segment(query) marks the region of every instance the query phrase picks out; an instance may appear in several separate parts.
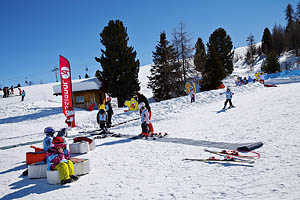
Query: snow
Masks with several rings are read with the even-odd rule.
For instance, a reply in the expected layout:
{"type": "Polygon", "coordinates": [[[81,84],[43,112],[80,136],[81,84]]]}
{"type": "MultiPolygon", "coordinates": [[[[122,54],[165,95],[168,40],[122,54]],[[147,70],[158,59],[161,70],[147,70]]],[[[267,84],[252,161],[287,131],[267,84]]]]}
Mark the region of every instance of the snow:
{"type": "MultiPolygon", "coordinates": [[[[299,105],[300,95],[299,91],[300,83],[283,84],[272,88],[263,87],[260,83],[237,87],[233,86],[234,81],[226,80],[224,85],[231,84],[231,89],[234,93],[233,102],[236,108],[220,112],[226,97],[219,94],[222,90],[215,90],[196,94],[196,102],[191,104],[188,96],[150,104],[152,111],[152,122],[156,132],[167,132],[170,136],[165,140],[132,140],[125,138],[108,138],[96,140],[96,149],[86,154],[75,156],[90,159],[91,167],[90,173],[81,177],[78,181],[64,186],[48,184],[46,179],[29,179],[20,175],[28,167],[25,163],[25,152],[32,151],[29,144],[7,149],[3,147],[34,141],[38,141],[44,138],[43,129],[48,126],[53,126],[56,130],[65,127],[64,118],[61,107],[61,96],[54,96],[52,88],[56,83],[30,86],[21,88],[26,90],[25,102],[21,102],[21,96],[15,96],[0,99],[0,199],[7,199],[298,199],[300,195],[300,160],[299,156],[300,140],[300,112],[299,105]],[[207,163],[192,161],[181,161],[185,158],[208,158],[211,154],[204,152],[204,148],[219,150],[218,144],[247,143],[251,142],[264,142],[263,146],[255,151],[260,153],[261,158],[253,164],[207,163]],[[198,141],[198,145],[170,142],[172,138],[198,141]]],[[[78,135],[81,130],[90,130],[98,128],[96,121],[96,111],[75,110],[77,127],[70,131],[69,143],[73,142],[71,136],[78,135]]],[[[140,122],[136,120],[110,129],[115,132],[132,135],[141,133],[140,122]]],[[[114,108],[113,124],[138,117],[138,112],[124,112],[124,108],[114,108]]],[[[152,90],[146,88],[150,65],[140,68],[141,91],[150,99],[152,90]]],[[[39,142],[35,146],[41,147],[43,143],[39,142]]],[[[240,69],[236,67],[235,74],[240,69]]]]}
{"type": "MultiPolygon", "coordinates": [[[[90,78],[78,80],[72,80],[72,91],[76,92],[80,91],[91,90],[99,90],[101,88],[102,84],[96,77],[92,77],[94,78],[90,78]]],[[[61,85],[60,83],[53,85],[53,89],[54,93],[59,94],[61,94],[61,85]]]]}

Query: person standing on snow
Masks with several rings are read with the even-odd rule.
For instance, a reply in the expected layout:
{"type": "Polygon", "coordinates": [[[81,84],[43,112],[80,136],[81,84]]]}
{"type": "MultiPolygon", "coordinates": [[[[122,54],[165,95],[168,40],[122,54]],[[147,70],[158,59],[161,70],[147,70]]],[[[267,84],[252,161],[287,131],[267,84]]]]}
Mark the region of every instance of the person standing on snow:
{"type": "Polygon", "coordinates": [[[190,88],[190,89],[191,103],[195,102],[195,96],[193,88],[190,88]]]}
{"type": "MultiPolygon", "coordinates": [[[[149,120],[151,120],[152,113],[151,110],[149,103],[146,97],[142,94],[138,92],[135,93],[138,101],[138,105],[139,104],[143,102],[148,111],[149,115],[149,120]]],[[[150,121],[149,126],[149,131],[153,133],[154,131],[154,129],[152,124],[150,121]]],[[[140,113],[141,115],[141,112],[140,113]]]]}
{"type": "Polygon", "coordinates": [[[231,92],[230,89],[231,88],[227,88],[226,92],[220,93],[220,95],[225,94],[226,94],[226,100],[224,104],[223,110],[225,110],[227,104],[229,101],[230,107],[228,108],[230,108],[234,107],[231,100],[232,99],[232,95],[233,95],[235,94],[231,92]]]}
{"type": "Polygon", "coordinates": [[[111,104],[111,99],[112,99],[111,97],[107,97],[107,101],[106,101],[105,105],[107,116],[107,128],[110,128],[112,124],[111,119],[113,114],[113,110],[111,104]]]}
{"type": "Polygon", "coordinates": [[[141,102],[139,105],[141,116],[141,125],[142,131],[141,135],[146,136],[146,137],[149,136],[150,132],[149,127],[150,121],[149,117],[149,113],[146,107],[144,102],[141,102]]]}
{"type": "Polygon", "coordinates": [[[21,95],[22,97],[21,101],[25,101],[24,100],[26,94],[24,88],[21,95]]]}
{"type": "Polygon", "coordinates": [[[107,132],[107,126],[106,128],[107,119],[107,115],[104,109],[100,109],[97,114],[97,122],[100,128],[104,133],[107,132]]]}

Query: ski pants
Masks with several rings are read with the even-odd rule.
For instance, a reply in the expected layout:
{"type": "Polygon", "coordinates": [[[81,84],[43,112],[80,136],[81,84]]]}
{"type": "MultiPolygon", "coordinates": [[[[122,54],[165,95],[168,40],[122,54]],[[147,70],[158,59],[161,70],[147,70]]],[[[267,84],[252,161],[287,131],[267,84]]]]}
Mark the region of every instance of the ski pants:
{"type": "Polygon", "coordinates": [[[141,125],[142,131],[142,133],[147,134],[149,134],[149,125],[145,122],[144,121],[141,125]]]}
{"type": "Polygon", "coordinates": [[[69,159],[67,163],[63,162],[59,163],[54,169],[59,171],[60,179],[61,180],[65,180],[70,179],[70,175],[74,175],[74,169],[73,162],[70,160],[69,159]]]}
{"type": "Polygon", "coordinates": [[[232,103],[231,99],[226,99],[225,103],[224,104],[224,109],[225,109],[228,102],[229,102],[231,108],[233,106],[232,103]]]}

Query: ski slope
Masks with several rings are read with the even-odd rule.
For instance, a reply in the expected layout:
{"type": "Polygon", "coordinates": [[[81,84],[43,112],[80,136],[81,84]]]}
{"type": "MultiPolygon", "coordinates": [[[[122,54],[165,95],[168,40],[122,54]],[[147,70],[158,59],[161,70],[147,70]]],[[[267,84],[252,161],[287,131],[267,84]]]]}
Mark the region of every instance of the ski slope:
{"type": "MultiPolygon", "coordinates": [[[[132,140],[124,138],[114,138],[96,139],[96,150],[76,157],[91,159],[91,173],[80,177],[78,181],[64,186],[47,184],[47,179],[29,179],[20,175],[28,167],[25,163],[25,152],[32,151],[27,144],[22,146],[3,150],[6,146],[41,140],[44,138],[43,129],[48,126],[53,126],[56,130],[65,127],[64,118],[61,109],[61,97],[52,96],[52,87],[54,83],[24,87],[27,94],[23,103],[20,96],[0,99],[0,199],[180,199],[298,199],[300,195],[300,160],[299,156],[300,142],[300,105],[299,83],[279,85],[275,88],[267,88],[258,83],[239,87],[230,87],[234,93],[232,101],[236,108],[220,112],[226,97],[218,94],[225,90],[219,90],[197,93],[196,102],[191,104],[188,96],[150,104],[152,109],[152,122],[156,132],[169,132],[168,138],[192,139],[198,141],[198,145],[177,143],[160,140],[132,140]],[[212,155],[204,151],[205,148],[220,150],[216,144],[237,143],[248,143],[250,142],[264,142],[263,146],[256,150],[262,157],[254,163],[249,165],[226,163],[208,163],[188,161],[181,161],[185,158],[207,158],[212,155]]],[[[91,130],[97,128],[96,119],[97,111],[88,112],[83,110],[76,110],[76,121],[77,127],[70,131],[70,135],[76,135],[83,130],[91,130]]],[[[142,131],[138,120],[112,128],[111,131],[124,134],[137,135],[142,131]]],[[[114,108],[113,124],[140,116],[136,112],[123,112],[124,108],[114,108]]],[[[151,91],[145,87],[150,66],[144,66],[140,71],[141,91],[151,98],[151,91]]],[[[69,144],[73,140],[69,137],[69,144]]],[[[41,147],[42,143],[35,144],[41,147]]]]}

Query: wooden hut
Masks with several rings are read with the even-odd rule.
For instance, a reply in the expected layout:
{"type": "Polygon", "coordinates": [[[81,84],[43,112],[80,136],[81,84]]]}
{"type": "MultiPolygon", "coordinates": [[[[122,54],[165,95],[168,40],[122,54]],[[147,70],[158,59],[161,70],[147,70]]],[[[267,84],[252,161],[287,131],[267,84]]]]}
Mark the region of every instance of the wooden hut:
{"type": "MultiPolygon", "coordinates": [[[[73,80],[72,81],[72,87],[73,105],[75,108],[86,109],[90,109],[92,104],[94,104],[97,106],[101,105],[101,104],[105,103],[105,93],[101,91],[102,83],[96,78],[87,78],[89,79],[73,80]]],[[[53,89],[54,95],[61,95],[61,84],[53,85],[53,89]]]]}

